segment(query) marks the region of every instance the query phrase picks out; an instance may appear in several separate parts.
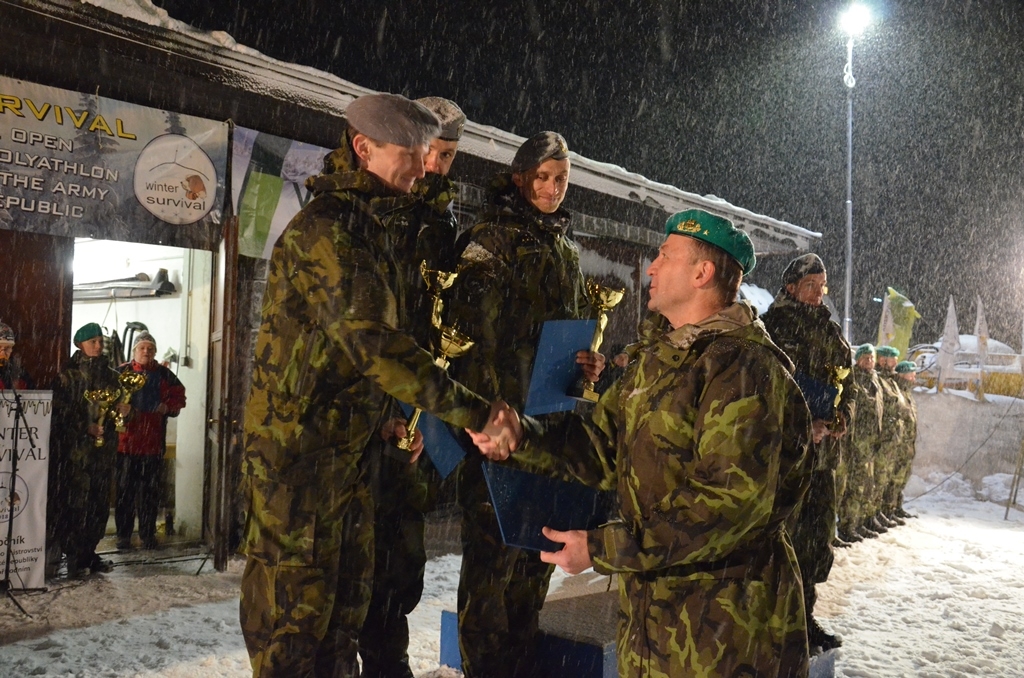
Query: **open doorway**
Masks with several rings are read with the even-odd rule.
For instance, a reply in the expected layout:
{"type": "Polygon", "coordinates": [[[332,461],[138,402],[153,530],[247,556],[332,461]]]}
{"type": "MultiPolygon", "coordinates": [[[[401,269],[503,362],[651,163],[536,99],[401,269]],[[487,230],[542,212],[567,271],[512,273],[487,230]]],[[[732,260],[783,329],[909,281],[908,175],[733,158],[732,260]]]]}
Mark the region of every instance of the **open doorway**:
{"type": "MultiPolygon", "coordinates": [[[[123,357],[130,361],[132,335],[146,328],[157,342],[156,358],[175,373],[186,389],[187,404],[177,417],[168,419],[164,488],[158,520],[158,538],[164,542],[195,542],[203,537],[203,517],[205,456],[213,252],[135,243],[80,238],[75,240],[73,281],[72,330],[90,322],[101,324],[107,337],[115,335],[124,344],[123,357]]],[[[112,519],[107,534],[113,534],[112,519]]]]}

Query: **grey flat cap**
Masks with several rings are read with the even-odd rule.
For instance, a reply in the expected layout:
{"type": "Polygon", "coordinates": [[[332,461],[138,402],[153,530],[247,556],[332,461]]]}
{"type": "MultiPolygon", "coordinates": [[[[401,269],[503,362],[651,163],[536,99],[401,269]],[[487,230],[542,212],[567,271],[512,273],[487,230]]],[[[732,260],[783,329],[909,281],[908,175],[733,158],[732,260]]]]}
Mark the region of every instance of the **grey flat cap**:
{"type": "Polygon", "coordinates": [[[520,173],[531,169],[550,159],[562,160],[568,157],[568,149],[566,141],[560,134],[550,131],[541,132],[526,140],[519,148],[511,164],[511,172],[520,173]]]}
{"type": "Polygon", "coordinates": [[[396,94],[376,93],[359,97],[349,105],[345,111],[345,116],[349,124],[360,133],[378,142],[395,144],[406,147],[425,145],[440,134],[441,129],[437,117],[423,105],[396,94]]]}
{"type": "Polygon", "coordinates": [[[415,100],[434,113],[440,122],[441,128],[440,138],[447,141],[460,141],[466,120],[466,116],[458,105],[453,101],[440,97],[431,96],[415,100]]]}

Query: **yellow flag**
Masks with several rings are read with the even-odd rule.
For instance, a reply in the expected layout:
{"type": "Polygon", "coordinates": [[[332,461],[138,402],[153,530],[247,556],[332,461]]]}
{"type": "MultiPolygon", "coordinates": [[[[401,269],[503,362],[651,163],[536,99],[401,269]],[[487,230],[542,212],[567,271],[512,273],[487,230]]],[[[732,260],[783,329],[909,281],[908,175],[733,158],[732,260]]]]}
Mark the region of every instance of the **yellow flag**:
{"type": "Polygon", "coordinates": [[[879,345],[888,345],[899,349],[901,359],[908,359],[907,353],[910,343],[914,323],[921,317],[914,305],[909,299],[889,286],[883,304],[883,315],[880,324],[878,341],[879,345]]]}

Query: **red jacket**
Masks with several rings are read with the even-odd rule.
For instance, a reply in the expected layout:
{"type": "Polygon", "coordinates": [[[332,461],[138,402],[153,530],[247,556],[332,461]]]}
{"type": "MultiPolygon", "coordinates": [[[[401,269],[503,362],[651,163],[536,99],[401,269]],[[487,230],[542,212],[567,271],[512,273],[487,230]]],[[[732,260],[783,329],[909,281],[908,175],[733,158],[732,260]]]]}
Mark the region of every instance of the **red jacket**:
{"type": "Polygon", "coordinates": [[[132,410],[126,425],[126,431],[120,434],[118,452],[123,454],[140,455],[163,456],[166,444],[166,418],[177,416],[186,403],[185,389],[174,373],[153,360],[144,366],[134,361],[120,366],[119,372],[131,371],[146,373],[146,382],[141,389],[133,394],[131,401],[132,410]],[[156,410],[161,403],[167,407],[167,414],[161,414],[156,410]]]}

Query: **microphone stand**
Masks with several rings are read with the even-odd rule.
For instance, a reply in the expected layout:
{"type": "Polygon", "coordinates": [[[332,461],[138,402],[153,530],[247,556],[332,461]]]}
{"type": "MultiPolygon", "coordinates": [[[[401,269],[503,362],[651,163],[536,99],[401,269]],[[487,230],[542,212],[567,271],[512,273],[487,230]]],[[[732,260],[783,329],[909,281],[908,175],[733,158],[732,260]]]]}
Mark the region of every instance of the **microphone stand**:
{"type": "MultiPolygon", "coordinates": [[[[14,596],[12,592],[11,570],[13,543],[13,520],[14,520],[18,456],[18,442],[20,434],[20,422],[24,419],[23,408],[20,395],[12,384],[14,420],[12,430],[11,478],[8,499],[8,519],[6,539],[7,547],[6,551],[5,576],[0,582],[0,588],[12,601],[22,613],[31,618],[31,616],[14,596]]],[[[31,428],[26,421],[24,424],[29,443],[30,450],[34,445],[31,428]]]]}

